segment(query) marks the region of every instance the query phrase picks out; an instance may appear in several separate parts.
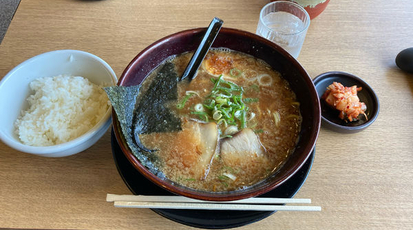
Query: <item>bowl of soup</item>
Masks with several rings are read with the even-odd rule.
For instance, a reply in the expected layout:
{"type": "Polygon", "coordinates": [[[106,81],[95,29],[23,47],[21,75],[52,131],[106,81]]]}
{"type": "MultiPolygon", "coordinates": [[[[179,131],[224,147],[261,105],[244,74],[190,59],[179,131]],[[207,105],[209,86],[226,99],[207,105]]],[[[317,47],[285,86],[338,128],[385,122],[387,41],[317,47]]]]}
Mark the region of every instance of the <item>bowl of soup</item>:
{"type": "Polygon", "coordinates": [[[149,180],[172,193],[198,199],[220,201],[242,199],[257,196],[272,190],[286,181],[299,170],[309,157],[315,145],[320,128],[320,103],[311,78],[300,64],[282,48],[275,44],[254,34],[236,29],[222,28],[193,80],[181,79],[181,75],[205,33],[206,27],[179,32],[158,40],[138,54],[125,69],[116,86],[106,89],[113,106],[113,127],[116,139],[125,155],[134,167],[149,180]]]}

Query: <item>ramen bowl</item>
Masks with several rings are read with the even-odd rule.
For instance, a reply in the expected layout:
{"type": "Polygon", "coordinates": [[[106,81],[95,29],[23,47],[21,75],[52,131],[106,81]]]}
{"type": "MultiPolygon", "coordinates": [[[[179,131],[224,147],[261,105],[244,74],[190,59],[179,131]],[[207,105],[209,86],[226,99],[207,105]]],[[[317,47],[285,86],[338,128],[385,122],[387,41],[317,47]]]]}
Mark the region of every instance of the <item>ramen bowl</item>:
{"type": "MultiPolygon", "coordinates": [[[[298,171],[308,158],[315,146],[320,128],[320,102],[311,78],[300,64],[287,52],[277,45],[257,35],[236,29],[222,28],[212,47],[217,48],[225,48],[247,54],[264,61],[281,74],[295,93],[300,104],[300,112],[302,116],[301,128],[298,141],[294,150],[281,168],[263,180],[245,189],[225,192],[211,192],[195,190],[175,183],[152,172],[135,156],[129,147],[122,132],[117,114],[113,111],[113,124],[115,136],[123,152],[132,165],[144,176],[157,185],[175,194],[197,199],[215,201],[225,201],[243,199],[260,195],[270,191],[285,182],[298,171]]],[[[206,28],[199,28],[179,32],[158,40],[138,54],[125,69],[118,82],[118,86],[132,86],[141,84],[149,73],[166,59],[171,56],[195,50],[205,34],[206,28]]]]}

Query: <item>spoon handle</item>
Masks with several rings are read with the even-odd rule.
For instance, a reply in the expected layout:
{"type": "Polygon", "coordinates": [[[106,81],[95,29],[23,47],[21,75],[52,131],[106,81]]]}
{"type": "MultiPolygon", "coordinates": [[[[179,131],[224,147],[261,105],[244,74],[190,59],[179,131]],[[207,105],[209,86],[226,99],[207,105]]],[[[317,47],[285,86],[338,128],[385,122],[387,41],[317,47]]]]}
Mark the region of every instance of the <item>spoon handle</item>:
{"type": "Polygon", "coordinates": [[[188,77],[190,81],[194,78],[197,71],[204,58],[218,34],[218,33],[222,26],[223,22],[222,20],[216,17],[211,21],[211,22],[200,44],[191,59],[182,76],[181,75],[181,80],[182,80],[188,77]]]}

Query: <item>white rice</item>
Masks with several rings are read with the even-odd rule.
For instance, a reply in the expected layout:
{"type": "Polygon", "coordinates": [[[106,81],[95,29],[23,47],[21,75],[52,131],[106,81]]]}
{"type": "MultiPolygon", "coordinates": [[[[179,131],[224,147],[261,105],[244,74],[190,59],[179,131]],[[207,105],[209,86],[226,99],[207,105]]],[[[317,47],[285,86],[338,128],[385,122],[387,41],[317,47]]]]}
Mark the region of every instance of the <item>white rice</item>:
{"type": "Polygon", "coordinates": [[[64,143],[74,139],[85,133],[97,124],[105,114],[109,107],[109,101],[106,94],[102,88],[92,83],[87,79],[80,76],[59,75],[54,77],[45,77],[37,79],[30,83],[30,89],[35,93],[27,98],[29,105],[28,110],[23,111],[15,123],[16,131],[22,143],[33,146],[49,146],[64,143]]]}

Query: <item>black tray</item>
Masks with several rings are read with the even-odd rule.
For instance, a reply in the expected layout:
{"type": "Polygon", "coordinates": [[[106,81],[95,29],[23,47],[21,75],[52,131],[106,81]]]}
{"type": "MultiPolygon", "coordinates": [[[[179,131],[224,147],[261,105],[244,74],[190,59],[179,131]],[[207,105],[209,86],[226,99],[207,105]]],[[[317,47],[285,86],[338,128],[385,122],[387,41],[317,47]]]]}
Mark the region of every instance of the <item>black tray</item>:
{"type": "MultiPolygon", "coordinates": [[[[210,229],[219,229],[239,227],[248,224],[264,219],[274,213],[273,211],[233,211],[189,210],[165,209],[151,209],[155,212],[162,216],[179,223],[194,227],[210,229]]],[[[130,163],[120,148],[112,130],[111,136],[112,152],[118,171],[126,184],[133,194],[138,195],[173,195],[173,194],[157,186],[140,174],[130,163]]],[[[297,193],[305,181],[310,171],[314,159],[315,149],[298,172],[287,181],[280,186],[271,191],[260,196],[261,197],[292,198],[297,193]]]]}

